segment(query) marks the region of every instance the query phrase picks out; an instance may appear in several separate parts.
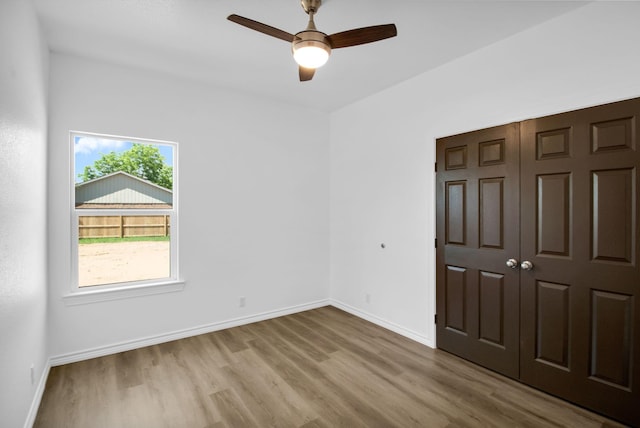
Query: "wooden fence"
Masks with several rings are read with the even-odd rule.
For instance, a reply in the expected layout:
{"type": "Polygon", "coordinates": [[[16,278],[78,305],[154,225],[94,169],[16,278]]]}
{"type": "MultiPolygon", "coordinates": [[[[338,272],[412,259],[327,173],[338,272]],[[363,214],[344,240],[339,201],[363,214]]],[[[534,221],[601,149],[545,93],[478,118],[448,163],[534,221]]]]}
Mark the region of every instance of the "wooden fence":
{"type": "Polygon", "coordinates": [[[79,216],[79,238],[133,237],[160,236],[169,236],[170,232],[170,215],[151,215],[147,216],[135,215],[114,215],[112,216],[79,216]]]}

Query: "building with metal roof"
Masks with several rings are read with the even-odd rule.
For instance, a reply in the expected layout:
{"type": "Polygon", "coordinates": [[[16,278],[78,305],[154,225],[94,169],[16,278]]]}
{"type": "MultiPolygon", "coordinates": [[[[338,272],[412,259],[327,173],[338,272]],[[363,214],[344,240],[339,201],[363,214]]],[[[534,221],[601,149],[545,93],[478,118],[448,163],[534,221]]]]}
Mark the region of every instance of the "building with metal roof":
{"type": "Polygon", "coordinates": [[[156,184],[124,172],[119,171],[79,184],[75,185],[75,208],[155,208],[171,208],[173,203],[173,192],[156,184]]]}

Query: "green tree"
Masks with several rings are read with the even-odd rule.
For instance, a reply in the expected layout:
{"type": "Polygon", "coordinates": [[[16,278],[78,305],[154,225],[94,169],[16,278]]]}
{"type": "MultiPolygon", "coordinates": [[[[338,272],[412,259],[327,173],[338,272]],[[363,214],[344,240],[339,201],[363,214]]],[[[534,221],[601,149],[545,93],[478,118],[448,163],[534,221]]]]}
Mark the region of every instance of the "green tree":
{"type": "Polygon", "coordinates": [[[93,166],[86,166],[83,172],[78,176],[83,182],[97,178],[116,172],[121,171],[151,182],[168,189],[172,189],[173,170],[171,166],[166,165],[158,147],[151,145],[134,143],[130,149],[120,153],[112,152],[102,155],[102,157],[94,162],[93,166]]]}

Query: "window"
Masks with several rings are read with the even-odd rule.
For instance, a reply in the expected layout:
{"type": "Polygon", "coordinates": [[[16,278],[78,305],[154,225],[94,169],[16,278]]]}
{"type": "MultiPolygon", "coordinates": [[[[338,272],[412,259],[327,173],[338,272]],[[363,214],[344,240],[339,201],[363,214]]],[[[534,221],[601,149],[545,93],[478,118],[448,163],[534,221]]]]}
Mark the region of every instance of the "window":
{"type": "Polygon", "coordinates": [[[177,237],[177,226],[178,222],[176,168],[177,144],[172,142],[75,132],[71,132],[72,158],[72,278],[74,285],[72,293],[146,287],[178,282],[177,237]]]}

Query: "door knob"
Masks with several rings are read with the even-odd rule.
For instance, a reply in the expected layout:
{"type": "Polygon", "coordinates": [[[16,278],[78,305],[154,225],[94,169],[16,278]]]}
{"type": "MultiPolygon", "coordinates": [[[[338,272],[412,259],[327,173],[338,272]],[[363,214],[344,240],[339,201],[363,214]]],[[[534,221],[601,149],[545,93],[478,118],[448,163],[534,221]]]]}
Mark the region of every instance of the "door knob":
{"type": "Polygon", "coordinates": [[[520,266],[522,270],[528,271],[532,270],[534,266],[532,262],[528,261],[523,261],[520,266]]]}
{"type": "Polygon", "coordinates": [[[506,266],[512,269],[517,269],[518,267],[518,261],[515,259],[511,258],[506,261],[506,266]]]}

